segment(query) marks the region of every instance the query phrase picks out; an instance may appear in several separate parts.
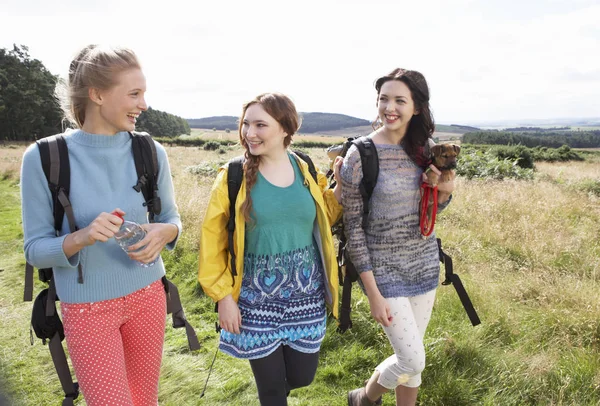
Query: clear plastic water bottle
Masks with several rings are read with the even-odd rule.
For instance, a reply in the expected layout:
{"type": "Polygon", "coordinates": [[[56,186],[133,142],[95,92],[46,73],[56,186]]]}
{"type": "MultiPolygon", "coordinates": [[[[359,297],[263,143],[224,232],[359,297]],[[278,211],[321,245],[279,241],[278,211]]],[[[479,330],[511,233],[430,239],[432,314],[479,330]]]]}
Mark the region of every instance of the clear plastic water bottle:
{"type": "MultiPolygon", "coordinates": [[[[131,252],[129,247],[139,242],[146,236],[146,232],[141,226],[141,225],[135,222],[125,220],[122,215],[114,211],[112,214],[117,216],[123,220],[123,222],[119,230],[115,233],[114,238],[122,249],[127,253],[131,252]]],[[[159,255],[152,262],[146,263],[138,262],[140,266],[147,267],[153,266],[158,261],[159,255]]],[[[146,247],[144,246],[133,252],[137,252],[142,250],[146,247]]]]}

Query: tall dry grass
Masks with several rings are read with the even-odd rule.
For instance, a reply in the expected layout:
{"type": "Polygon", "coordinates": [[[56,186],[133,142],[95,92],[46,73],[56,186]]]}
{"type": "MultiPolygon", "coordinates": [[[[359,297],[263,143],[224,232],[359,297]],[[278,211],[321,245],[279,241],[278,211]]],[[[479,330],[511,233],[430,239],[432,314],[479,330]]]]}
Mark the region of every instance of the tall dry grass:
{"type": "MultiPolygon", "coordinates": [[[[425,338],[428,360],[419,397],[422,405],[480,405],[600,405],[600,207],[593,187],[585,189],[581,185],[594,185],[600,174],[600,161],[569,163],[537,163],[535,181],[494,181],[457,179],[453,202],[438,218],[436,229],[482,320],[482,326],[471,327],[453,288],[439,287],[432,321],[425,338]]],[[[204,348],[196,354],[185,353],[185,338],[181,332],[168,329],[161,381],[161,404],[220,405],[257,405],[254,385],[247,363],[219,355],[206,398],[198,399],[216,343],[213,305],[196,287],[197,247],[200,227],[214,178],[214,172],[188,170],[202,164],[214,168],[242,152],[239,148],[227,148],[224,153],[197,148],[167,147],[178,203],[185,230],[178,248],[164,255],[171,274],[177,277],[188,317],[197,330],[204,348]]],[[[343,405],[345,391],[361,384],[373,368],[390,350],[386,338],[370,318],[366,298],[355,288],[353,307],[354,328],[342,336],[335,332],[335,322],[331,322],[323,347],[320,366],[315,381],[310,387],[292,392],[289,405],[343,405]]],[[[20,388],[33,388],[44,368],[42,362],[25,355],[31,347],[13,334],[7,342],[10,348],[2,357],[2,363],[22,367],[21,381],[10,378],[9,383],[20,388]]],[[[24,146],[17,149],[0,148],[0,171],[5,168],[17,174],[24,146]]],[[[0,297],[4,308],[17,307],[25,313],[13,285],[2,290],[10,299],[0,297]]],[[[328,161],[324,150],[310,149],[310,154],[320,168],[327,168],[328,161]]],[[[42,378],[52,383],[52,399],[57,398],[59,387],[51,370],[42,378]]],[[[19,320],[3,320],[3,332],[16,331],[19,320]]],[[[0,278],[14,284],[17,278],[5,272],[0,278]]],[[[17,256],[13,254],[11,270],[18,269],[17,256]]],[[[383,404],[393,404],[392,395],[385,395],[383,404]]],[[[39,400],[41,395],[31,393],[27,398],[39,400]]]]}

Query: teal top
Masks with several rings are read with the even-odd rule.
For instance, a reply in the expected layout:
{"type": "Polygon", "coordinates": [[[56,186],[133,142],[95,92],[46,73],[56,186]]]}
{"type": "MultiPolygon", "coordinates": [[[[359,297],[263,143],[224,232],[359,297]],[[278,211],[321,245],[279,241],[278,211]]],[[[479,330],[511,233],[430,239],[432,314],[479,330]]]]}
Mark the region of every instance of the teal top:
{"type": "Polygon", "coordinates": [[[250,193],[253,201],[252,221],[246,226],[244,261],[244,272],[238,306],[242,315],[242,324],[239,335],[221,331],[220,350],[237,358],[256,359],[267,356],[283,344],[303,353],[318,352],[325,334],[326,316],[322,263],[319,252],[313,238],[313,229],[316,218],[316,204],[304,182],[304,177],[294,157],[289,155],[294,172],[294,182],[288,187],[278,187],[270,183],[259,172],[257,180],[250,193]]]}
{"type": "Polygon", "coordinates": [[[313,226],[316,215],[316,208],[315,203],[308,189],[304,184],[304,179],[296,160],[288,154],[294,170],[294,180],[292,184],[286,187],[279,187],[272,184],[259,172],[257,181],[251,190],[252,206],[251,222],[247,226],[245,237],[245,254],[272,255],[290,251],[312,245],[313,241],[313,226]]]}

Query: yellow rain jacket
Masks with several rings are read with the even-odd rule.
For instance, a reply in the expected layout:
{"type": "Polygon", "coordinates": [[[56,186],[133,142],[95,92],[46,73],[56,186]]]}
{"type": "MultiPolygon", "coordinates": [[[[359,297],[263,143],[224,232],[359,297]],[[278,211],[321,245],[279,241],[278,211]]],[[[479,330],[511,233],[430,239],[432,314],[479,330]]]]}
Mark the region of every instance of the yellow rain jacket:
{"type": "MultiPolygon", "coordinates": [[[[245,232],[245,220],[240,208],[246,197],[246,182],[243,178],[236,202],[236,213],[234,234],[237,276],[233,277],[231,271],[231,258],[229,253],[227,225],[229,217],[229,204],[227,178],[227,165],[221,167],[214,183],[202,227],[198,276],[198,280],[206,294],[216,302],[230,294],[237,303],[240,294],[243,271],[245,232]]],[[[318,171],[318,185],[310,175],[307,163],[293,154],[302,172],[304,179],[316,204],[316,219],[313,230],[313,235],[320,251],[324,271],[326,301],[334,317],[338,318],[338,285],[337,263],[331,229],[331,225],[339,219],[342,213],[342,207],[338,202],[331,189],[327,189],[327,178],[318,171]]]]}

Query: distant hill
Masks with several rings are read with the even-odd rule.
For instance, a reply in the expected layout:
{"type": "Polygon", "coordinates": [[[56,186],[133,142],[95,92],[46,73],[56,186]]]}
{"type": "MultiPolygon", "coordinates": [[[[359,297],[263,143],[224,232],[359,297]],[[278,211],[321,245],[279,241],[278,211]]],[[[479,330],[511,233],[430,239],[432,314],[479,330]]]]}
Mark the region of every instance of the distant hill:
{"type": "MultiPolygon", "coordinates": [[[[317,133],[327,135],[343,135],[352,134],[353,136],[368,134],[372,129],[370,121],[342,114],[311,112],[300,113],[302,120],[302,124],[299,132],[302,134],[310,134],[317,133]]],[[[195,128],[223,130],[236,130],[238,127],[238,117],[232,116],[215,116],[206,118],[192,119],[186,119],[190,127],[195,128]]],[[[454,124],[446,125],[436,123],[436,132],[450,133],[460,135],[469,132],[481,130],[479,128],[454,124]]]]}
{"type": "MultiPolygon", "coordinates": [[[[302,123],[300,133],[314,133],[340,130],[348,128],[370,125],[370,121],[341,114],[325,113],[307,112],[299,114],[302,118],[302,123]]],[[[187,119],[191,128],[201,128],[223,130],[229,129],[233,130],[238,128],[238,117],[230,116],[217,116],[197,119],[187,119]]]]}
{"type": "Polygon", "coordinates": [[[238,127],[237,121],[239,117],[231,116],[214,116],[210,117],[195,119],[186,119],[191,128],[203,128],[210,129],[215,128],[218,130],[223,130],[228,129],[232,130],[238,127]]]}
{"type": "Polygon", "coordinates": [[[367,120],[361,119],[341,114],[310,112],[307,113],[301,113],[302,119],[302,123],[300,131],[302,133],[315,133],[319,132],[340,130],[353,127],[366,126],[372,124],[367,120]]]}

